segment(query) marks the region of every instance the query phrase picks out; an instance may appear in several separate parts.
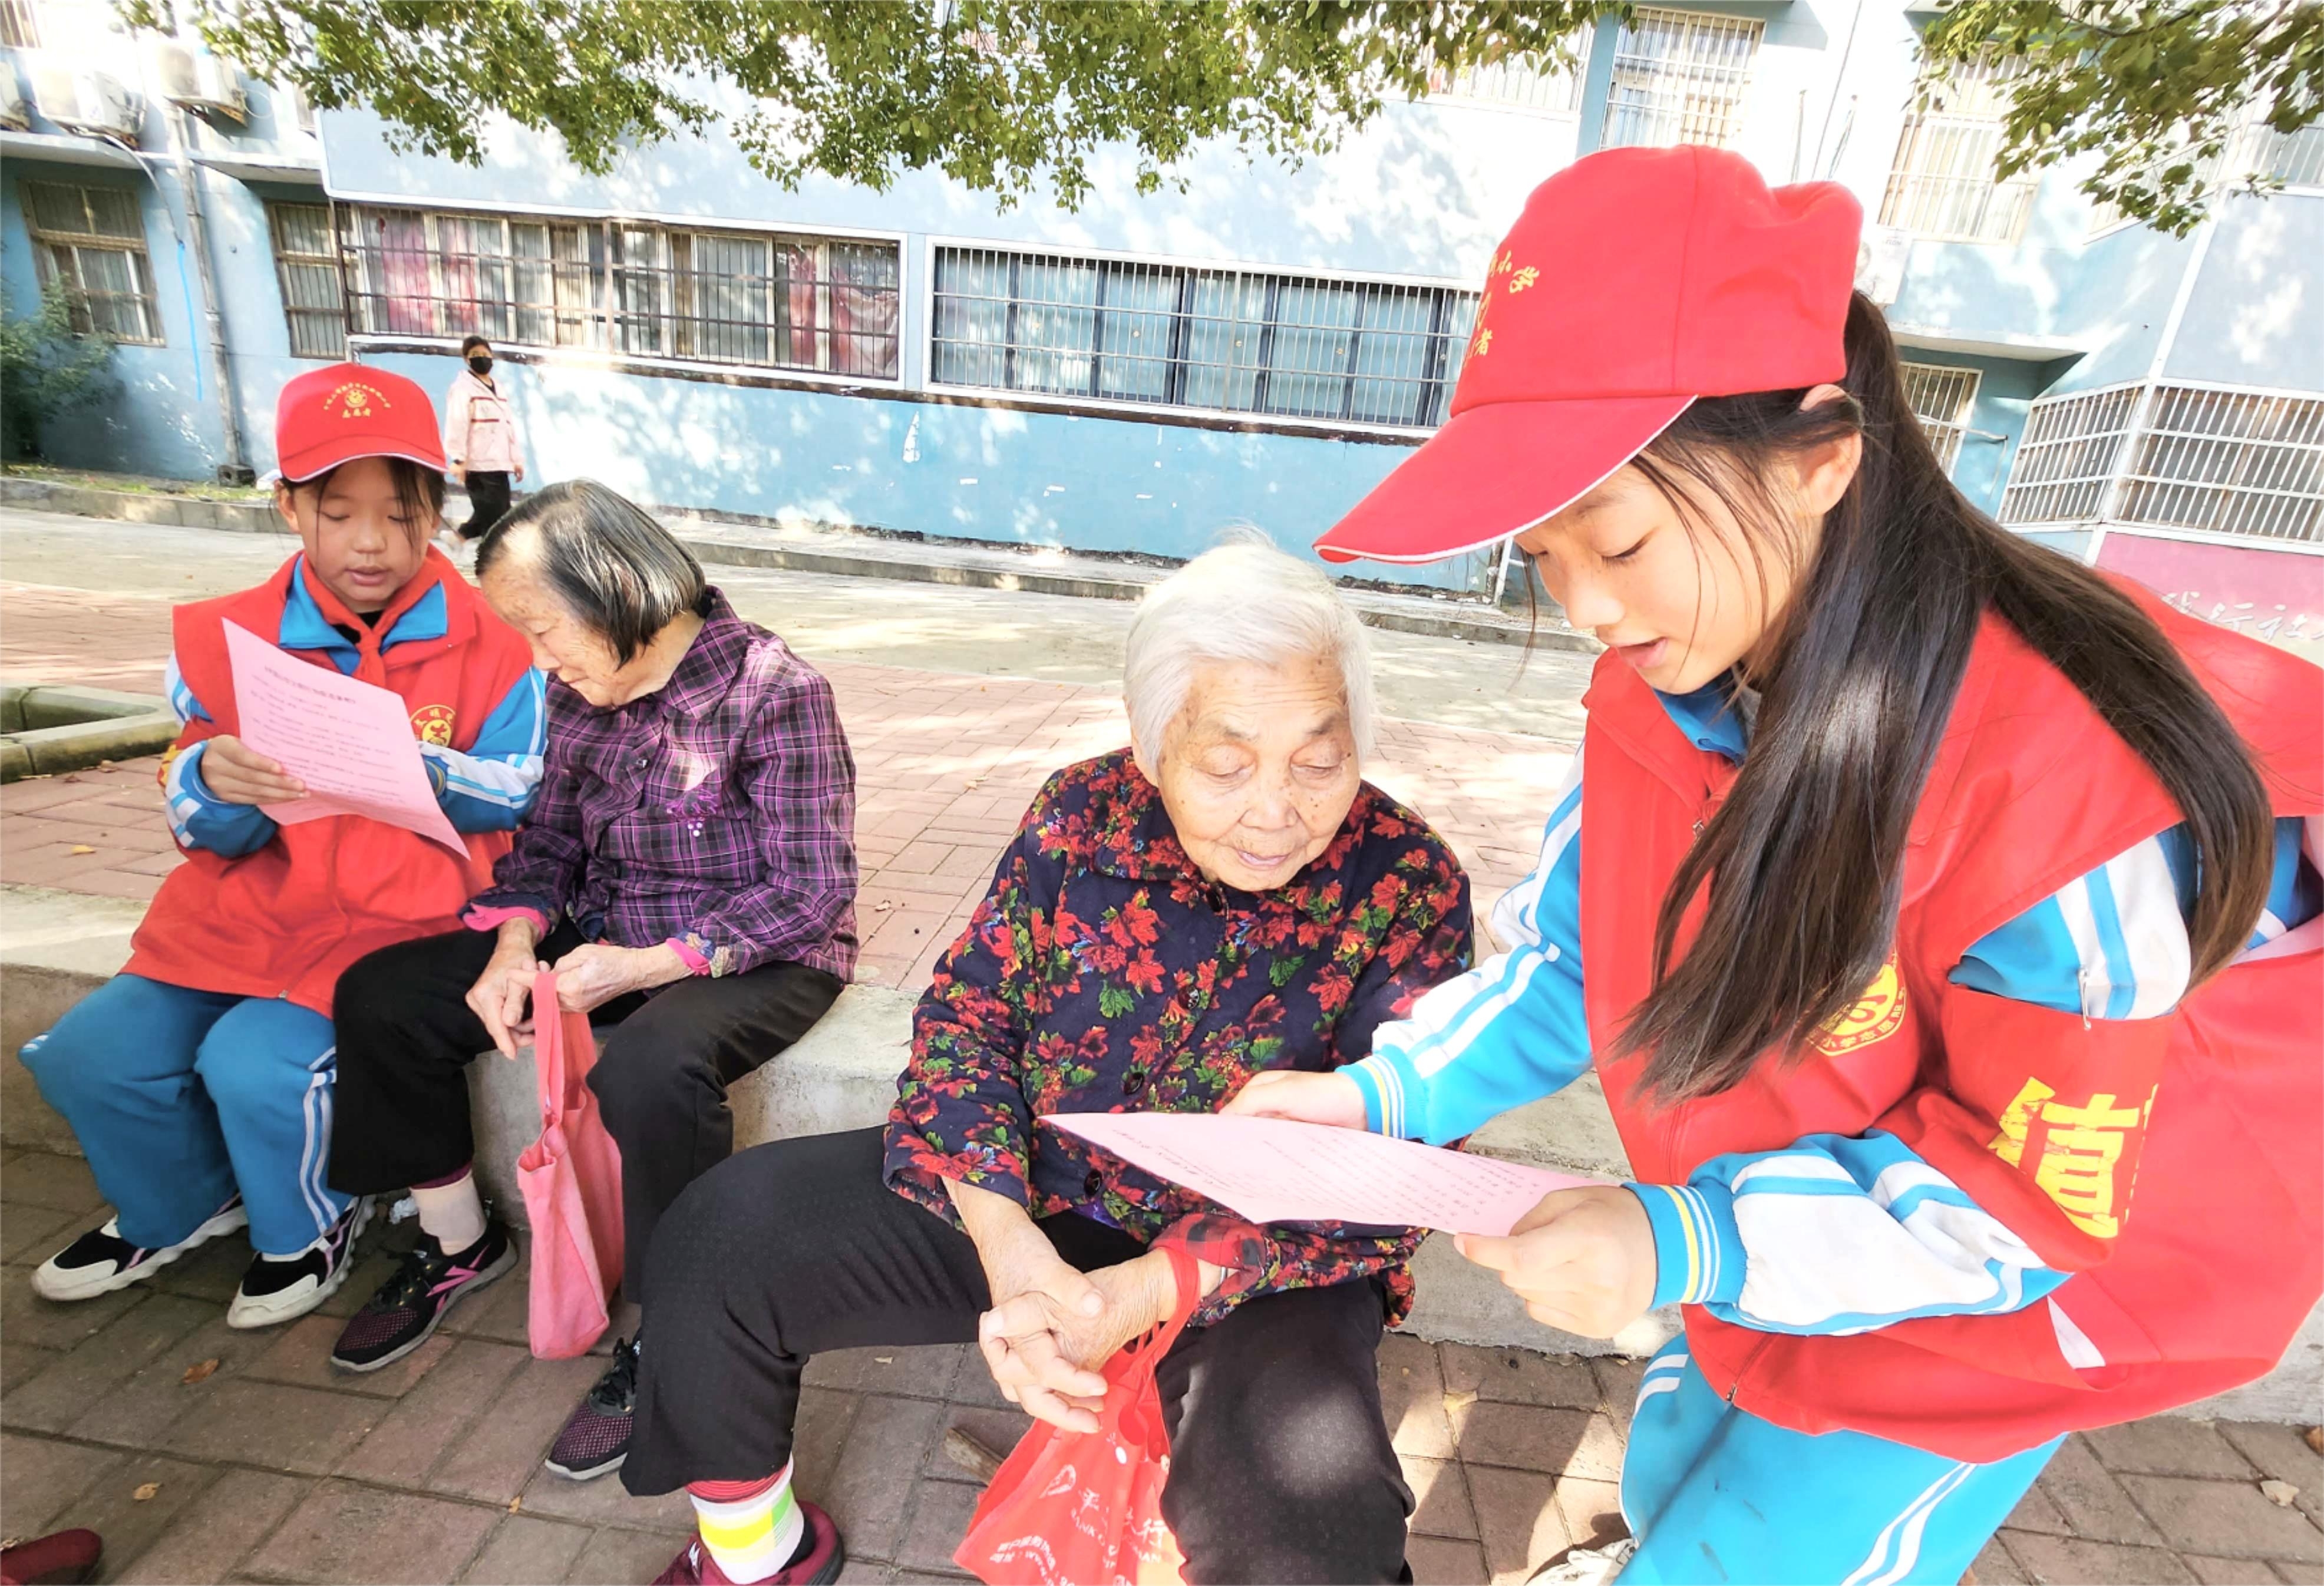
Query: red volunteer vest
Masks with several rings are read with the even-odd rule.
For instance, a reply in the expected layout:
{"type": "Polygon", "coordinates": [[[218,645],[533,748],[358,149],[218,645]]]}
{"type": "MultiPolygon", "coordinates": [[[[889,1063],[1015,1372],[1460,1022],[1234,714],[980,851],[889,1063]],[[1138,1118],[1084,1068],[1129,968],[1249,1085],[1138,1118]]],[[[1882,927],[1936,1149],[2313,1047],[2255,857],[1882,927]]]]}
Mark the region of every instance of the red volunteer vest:
{"type": "MultiPolygon", "coordinates": [[[[126,972],[198,990],[286,999],[327,1016],[338,975],[356,959],[382,946],[456,927],[465,900],[488,882],[493,862],[511,845],[508,833],[468,834],[465,862],[434,842],[364,816],[340,816],[281,826],[262,849],[235,860],[198,848],[167,878],[134,937],[126,972]]],[[[327,618],[363,634],[357,677],[399,694],[409,705],[415,736],[456,749],[471,749],[484,723],[530,666],[528,646],[499,620],[444,557],[431,547],[422,567],[369,630],[310,576],[306,586],[327,618]],[[432,586],[445,590],[447,630],[441,639],[408,641],[380,652],[380,637],[432,586]]],[[[213,718],[189,722],[178,749],[239,728],[223,624],[228,620],[265,639],[278,634],[291,577],[307,576],[296,556],[262,586],[174,610],[174,649],[183,679],[213,718]]],[[[334,664],[319,652],[291,651],[320,667],[334,664]]]]}
{"type": "MultiPolygon", "coordinates": [[[[1969,1462],[1994,1461],[2075,1429],[2128,1421],[2250,1381],[2276,1365],[2324,1286],[2324,927],[2298,935],[2305,947],[2244,962],[2211,979],[2163,1019],[2093,1021],[1954,986],[1947,976],[1978,938],[2181,817],[2159,783],[2076,689],[2001,620],[1986,617],[1908,837],[1902,907],[1892,963],[1795,1065],[1766,1062],[1729,1093],[1663,1107],[1637,1099],[1640,1058],[1601,1063],[1606,1093],[1639,1182],[1677,1183],[1721,1153],[1775,1150],[1807,1134],[1893,1131],[2070,1277],[2051,1297],[2007,1314],[1917,1319],[1853,1336],[1802,1337],[1746,1329],[1685,1307],[1690,1352],[1714,1388],[1753,1414],[1803,1433],[1856,1429],[1969,1462]]],[[[1624,1017],[1649,990],[1655,916],[1693,835],[1733,783],[1734,767],[1687,742],[1637,674],[1608,654],[1587,695],[1581,903],[1587,1009],[1594,1047],[1609,1051],[1624,1017]]],[[[2140,595],[2259,758],[2279,816],[2324,812],[2324,687],[2314,667],[2282,651],[2172,612],[2140,595]]]]}

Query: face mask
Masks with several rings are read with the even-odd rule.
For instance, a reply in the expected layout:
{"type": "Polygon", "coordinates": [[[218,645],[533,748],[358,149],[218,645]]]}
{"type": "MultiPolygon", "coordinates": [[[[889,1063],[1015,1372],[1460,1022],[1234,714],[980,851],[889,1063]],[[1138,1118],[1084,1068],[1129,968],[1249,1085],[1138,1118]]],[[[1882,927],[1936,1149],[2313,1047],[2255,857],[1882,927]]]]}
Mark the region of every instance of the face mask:
{"type": "Polygon", "coordinates": [[[489,373],[493,366],[493,360],[488,355],[474,355],[467,359],[468,367],[476,374],[482,376],[489,373]]]}

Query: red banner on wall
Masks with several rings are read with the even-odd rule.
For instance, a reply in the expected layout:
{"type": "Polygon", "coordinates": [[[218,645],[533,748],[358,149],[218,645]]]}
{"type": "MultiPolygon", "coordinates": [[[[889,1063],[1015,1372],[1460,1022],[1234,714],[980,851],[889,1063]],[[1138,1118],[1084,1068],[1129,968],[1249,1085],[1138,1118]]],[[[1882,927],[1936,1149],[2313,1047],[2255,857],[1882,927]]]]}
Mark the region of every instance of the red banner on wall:
{"type": "Polygon", "coordinates": [[[2324,659],[2324,556],[2302,549],[2265,548],[2150,537],[2110,528],[2102,541],[2095,565],[2145,584],[2179,610],[2318,659],[2324,659]]]}

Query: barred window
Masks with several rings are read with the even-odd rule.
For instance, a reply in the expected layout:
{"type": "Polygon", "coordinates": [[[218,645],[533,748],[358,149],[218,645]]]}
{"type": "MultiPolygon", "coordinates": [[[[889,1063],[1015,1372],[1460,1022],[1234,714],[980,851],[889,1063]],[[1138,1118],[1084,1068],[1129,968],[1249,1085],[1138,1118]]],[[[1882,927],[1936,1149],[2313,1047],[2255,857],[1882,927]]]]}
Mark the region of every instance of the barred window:
{"type": "Polygon", "coordinates": [[[1641,7],[1622,26],[1617,42],[1600,146],[1666,146],[1686,143],[1728,146],[1741,125],[1743,99],[1764,25],[1757,21],[1641,7]]]}
{"type": "Polygon", "coordinates": [[[32,0],[0,0],[0,46],[34,51],[41,47],[41,37],[32,0]]]}
{"type": "MultiPolygon", "coordinates": [[[[2200,162],[2197,176],[2215,194],[2222,184],[2232,189],[2250,181],[2264,189],[2275,186],[2301,189],[2324,188],[2324,122],[2313,123],[2293,133],[2281,133],[2255,119],[2240,126],[2214,157],[2200,162]]],[[[2130,223],[2130,217],[2111,203],[2093,203],[2089,235],[2094,235],[2130,223]]],[[[2180,156],[2166,155],[2147,171],[2146,180],[2154,182],[2161,170],[2180,156]]]]}
{"type": "Polygon", "coordinates": [[[2135,410],[2139,388],[2123,388],[2035,401],[2032,407],[2013,461],[1999,517],[2010,525],[2097,521],[2135,410]]]}
{"type": "Polygon", "coordinates": [[[100,334],[121,343],[163,344],[138,194],[133,189],[26,182],[21,190],[42,287],[61,289],[69,302],[70,325],[76,332],[100,334]]]}
{"type": "Polygon", "coordinates": [[[2304,541],[2324,540],[2324,398],[2172,383],[2152,389],[2130,386],[2034,402],[2003,501],[2002,521],[2024,524],[2066,521],[2116,522],[2304,541]]]}
{"type": "Polygon", "coordinates": [[[1554,63],[1534,66],[1515,59],[1468,66],[1452,73],[1440,69],[1431,73],[1429,97],[1550,115],[1572,115],[1579,110],[1590,55],[1593,31],[1585,29],[1567,41],[1575,53],[1572,64],[1554,63]]]}
{"type": "Polygon", "coordinates": [[[341,295],[338,254],[332,241],[330,209],[327,205],[269,203],[267,207],[291,354],[295,356],[336,360],[346,356],[346,321],[341,295]]]}
{"type": "Polygon", "coordinates": [[[2023,235],[2037,186],[2035,178],[2024,172],[2002,181],[1994,175],[2013,85],[2019,72],[2016,61],[1983,59],[1931,67],[1921,81],[1899,140],[1881,211],[1881,222],[1936,239],[1988,243],[2015,243],[2023,235]]]}
{"type": "Polygon", "coordinates": [[[2189,387],[2159,387],[2145,422],[2133,438],[2116,517],[2119,521],[2309,541],[2324,539],[2324,399],[2189,387]]]}
{"type": "Polygon", "coordinates": [[[1901,367],[1905,395],[1930,439],[1948,475],[1952,473],[1969,422],[1980,383],[1979,372],[1972,368],[1905,363],[1901,367]]]}
{"type": "Polygon", "coordinates": [[[357,332],[447,338],[474,333],[512,346],[586,347],[643,356],[893,379],[898,368],[899,261],[896,244],[760,233],[700,230],[629,222],[570,222],[364,207],[344,212],[341,238],[357,332]]]}
{"type": "Polygon", "coordinates": [[[932,379],[942,384],[1406,428],[1431,428],[1443,420],[1475,308],[1475,294],[1451,289],[1348,281],[949,246],[936,255],[932,379]]]}

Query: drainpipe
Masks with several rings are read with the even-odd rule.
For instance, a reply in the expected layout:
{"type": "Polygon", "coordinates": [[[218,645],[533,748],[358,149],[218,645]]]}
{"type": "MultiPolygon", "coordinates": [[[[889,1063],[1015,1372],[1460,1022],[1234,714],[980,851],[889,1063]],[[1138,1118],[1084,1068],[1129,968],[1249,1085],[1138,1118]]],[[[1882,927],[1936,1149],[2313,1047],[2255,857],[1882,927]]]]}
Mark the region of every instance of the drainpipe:
{"type": "Polygon", "coordinates": [[[220,476],[235,483],[246,483],[251,474],[241,437],[236,392],[226,345],[225,331],[207,235],[206,218],[198,171],[190,158],[191,132],[188,114],[181,106],[171,106],[170,128],[176,144],[176,169],[189,226],[189,241],[203,302],[208,356],[213,374],[226,461],[219,469],[220,476]]]}

